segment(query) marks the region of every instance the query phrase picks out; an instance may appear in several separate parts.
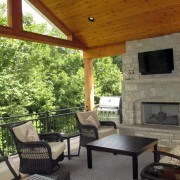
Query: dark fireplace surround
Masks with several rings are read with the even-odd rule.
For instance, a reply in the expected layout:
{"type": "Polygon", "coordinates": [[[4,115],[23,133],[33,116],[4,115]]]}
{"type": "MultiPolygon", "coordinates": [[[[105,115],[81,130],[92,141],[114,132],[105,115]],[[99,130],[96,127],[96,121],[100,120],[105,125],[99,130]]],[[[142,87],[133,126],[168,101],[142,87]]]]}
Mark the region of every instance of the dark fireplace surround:
{"type": "Polygon", "coordinates": [[[162,102],[142,102],[142,124],[146,124],[146,125],[150,124],[159,125],[179,126],[180,126],[180,122],[179,107],[179,103],[172,103],[166,102],[168,103],[162,102]]]}

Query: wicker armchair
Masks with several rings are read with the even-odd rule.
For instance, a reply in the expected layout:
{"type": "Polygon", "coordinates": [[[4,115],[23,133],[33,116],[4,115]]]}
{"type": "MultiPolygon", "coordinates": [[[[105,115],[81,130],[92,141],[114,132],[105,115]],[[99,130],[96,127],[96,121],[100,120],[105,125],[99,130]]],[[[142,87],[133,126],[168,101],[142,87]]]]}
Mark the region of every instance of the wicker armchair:
{"type": "Polygon", "coordinates": [[[99,121],[98,116],[96,111],[85,111],[83,112],[76,112],[76,117],[78,124],[79,130],[81,134],[80,145],[84,147],[85,147],[87,143],[91,142],[98,139],[112,134],[116,134],[117,133],[117,129],[116,124],[112,121],[99,121]]]}
{"type": "Polygon", "coordinates": [[[64,151],[66,147],[65,143],[63,141],[63,137],[58,133],[49,133],[37,134],[33,126],[31,121],[20,123],[13,125],[10,129],[10,131],[14,140],[20,160],[20,167],[19,171],[22,173],[35,174],[35,173],[40,174],[49,174],[59,169],[59,165],[58,162],[63,160],[64,158],[64,151]]]}

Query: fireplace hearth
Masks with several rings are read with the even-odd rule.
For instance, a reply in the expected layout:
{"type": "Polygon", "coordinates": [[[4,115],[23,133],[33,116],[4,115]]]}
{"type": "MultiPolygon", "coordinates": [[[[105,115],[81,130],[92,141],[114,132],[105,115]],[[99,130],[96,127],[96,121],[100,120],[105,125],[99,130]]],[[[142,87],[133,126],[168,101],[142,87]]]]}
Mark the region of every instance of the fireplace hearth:
{"type": "Polygon", "coordinates": [[[178,126],[180,125],[179,111],[179,103],[167,103],[147,102],[143,102],[142,105],[142,123],[145,124],[152,124],[167,125],[178,126]]]}

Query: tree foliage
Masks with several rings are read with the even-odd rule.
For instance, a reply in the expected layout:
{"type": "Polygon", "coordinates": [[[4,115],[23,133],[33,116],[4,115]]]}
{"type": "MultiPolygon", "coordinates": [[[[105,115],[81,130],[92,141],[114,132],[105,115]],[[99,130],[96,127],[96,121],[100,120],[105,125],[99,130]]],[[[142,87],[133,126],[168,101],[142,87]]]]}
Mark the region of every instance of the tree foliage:
{"type": "MultiPolygon", "coordinates": [[[[68,49],[60,47],[43,44],[0,37],[0,111],[0,115],[7,115],[9,116],[37,112],[41,112],[47,110],[52,110],[69,107],[79,106],[83,104],[85,100],[84,79],[84,68],[82,56],[80,51],[68,49]]],[[[118,65],[118,61],[110,57],[106,58],[94,60],[95,93],[96,97],[104,95],[121,95],[121,82],[122,76],[118,65]]],[[[63,36],[58,33],[56,29],[48,29],[46,24],[35,24],[32,15],[26,14],[24,17],[24,26],[23,24],[24,30],[36,32],[43,34],[49,34],[55,36],[63,36]]],[[[0,18],[0,25],[6,24],[6,19],[3,12],[4,7],[1,7],[2,15],[0,18]]]]}
{"type": "Polygon", "coordinates": [[[97,104],[100,96],[120,96],[121,94],[121,85],[122,75],[117,65],[113,63],[113,58],[109,57],[105,58],[103,58],[94,60],[94,68],[95,86],[95,95],[96,99],[95,100],[97,104]]]}
{"type": "Polygon", "coordinates": [[[7,11],[7,3],[4,2],[0,4],[0,15],[1,13],[0,21],[0,25],[5,25],[3,26],[7,25],[7,15],[6,17],[7,11]]]}

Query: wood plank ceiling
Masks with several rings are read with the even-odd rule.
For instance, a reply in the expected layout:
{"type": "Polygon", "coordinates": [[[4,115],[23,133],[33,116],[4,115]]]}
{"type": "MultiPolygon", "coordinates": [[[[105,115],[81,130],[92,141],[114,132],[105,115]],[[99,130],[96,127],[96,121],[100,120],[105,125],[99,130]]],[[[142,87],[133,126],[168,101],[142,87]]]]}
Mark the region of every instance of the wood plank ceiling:
{"type": "Polygon", "coordinates": [[[21,0],[8,0],[8,26],[0,26],[0,36],[9,37],[43,43],[83,50],[83,54],[85,59],[98,57],[109,56],[124,53],[125,51],[125,45],[126,41],[155,37],[180,32],[180,0],[105,0],[25,0],[34,6],[58,28],[67,36],[67,40],[50,37],[24,31],[22,27],[21,6],[21,0]],[[89,22],[88,18],[93,17],[95,21],[89,22]]]}
{"type": "Polygon", "coordinates": [[[33,4],[38,7],[41,12],[45,7],[47,11],[51,13],[55,17],[51,17],[50,21],[54,22],[56,19],[60,22],[66,27],[65,34],[69,35],[69,32],[74,37],[78,39],[87,49],[103,47],[119,44],[125,44],[126,41],[154,37],[179,32],[180,30],[180,0],[112,0],[53,0],[38,0],[39,2],[35,0],[28,0],[33,4]],[[87,17],[91,17],[95,18],[95,22],[89,22],[87,17]]]}

